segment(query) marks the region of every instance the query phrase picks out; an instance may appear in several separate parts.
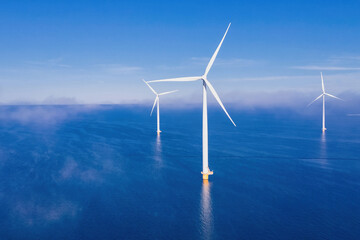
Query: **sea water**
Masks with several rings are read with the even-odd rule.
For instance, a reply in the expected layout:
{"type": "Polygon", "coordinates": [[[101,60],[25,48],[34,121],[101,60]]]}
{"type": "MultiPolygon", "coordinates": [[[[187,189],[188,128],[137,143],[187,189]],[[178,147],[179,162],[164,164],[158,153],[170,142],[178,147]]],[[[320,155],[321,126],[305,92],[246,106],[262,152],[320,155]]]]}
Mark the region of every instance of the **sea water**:
{"type": "Polygon", "coordinates": [[[360,117],[350,117],[345,114],[327,114],[327,133],[321,133],[321,115],[308,115],[288,110],[251,110],[228,109],[238,127],[233,126],[219,107],[209,108],[209,168],[215,172],[207,181],[202,181],[202,130],[201,109],[161,109],[161,136],[156,136],[156,115],[149,117],[149,107],[133,106],[86,106],[3,106],[0,110],[0,239],[360,239],[360,117]]]}

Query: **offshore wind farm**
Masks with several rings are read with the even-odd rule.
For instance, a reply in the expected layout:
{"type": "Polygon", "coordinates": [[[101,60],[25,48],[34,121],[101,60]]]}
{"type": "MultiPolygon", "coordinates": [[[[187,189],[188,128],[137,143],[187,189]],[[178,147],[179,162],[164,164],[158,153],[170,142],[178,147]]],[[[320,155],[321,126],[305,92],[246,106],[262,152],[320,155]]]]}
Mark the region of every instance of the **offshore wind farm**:
{"type": "Polygon", "coordinates": [[[303,1],[299,2],[267,1],[177,2],[161,1],[16,1],[3,2],[0,11],[0,180],[0,239],[23,240],[54,239],[86,240],[97,239],[271,239],[305,239],[360,240],[360,126],[359,122],[360,102],[360,19],[358,15],[360,3],[337,1],[303,1]]]}

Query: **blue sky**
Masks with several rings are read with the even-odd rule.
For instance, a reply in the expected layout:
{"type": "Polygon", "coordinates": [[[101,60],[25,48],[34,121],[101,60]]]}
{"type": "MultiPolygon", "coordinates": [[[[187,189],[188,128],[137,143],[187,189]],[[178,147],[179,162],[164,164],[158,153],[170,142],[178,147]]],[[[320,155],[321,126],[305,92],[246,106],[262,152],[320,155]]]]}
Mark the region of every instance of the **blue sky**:
{"type": "MultiPolygon", "coordinates": [[[[292,102],[303,99],[305,103],[320,94],[320,70],[324,73],[325,84],[329,92],[346,98],[348,91],[353,96],[360,92],[360,32],[359,1],[151,1],[3,1],[0,10],[0,104],[29,103],[51,104],[56,103],[146,103],[154,98],[141,79],[149,80],[162,78],[201,75],[230,21],[232,25],[218,57],[208,77],[224,101],[247,105],[292,102]]],[[[179,89],[179,93],[167,97],[170,101],[196,103],[201,101],[201,83],[183,84],[153,84],[154,88],[160,91],[179,89]]]]}

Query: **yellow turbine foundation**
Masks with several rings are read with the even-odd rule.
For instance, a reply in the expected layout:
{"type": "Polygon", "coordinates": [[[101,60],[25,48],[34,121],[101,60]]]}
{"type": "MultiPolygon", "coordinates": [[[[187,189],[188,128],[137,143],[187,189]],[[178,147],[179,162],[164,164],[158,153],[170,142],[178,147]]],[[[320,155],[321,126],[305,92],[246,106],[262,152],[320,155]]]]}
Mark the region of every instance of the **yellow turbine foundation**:
{"type": "Polygon", "coordinates": [[[208,180],[209,176],[209,175],[213,175],[213,171],[210,171],[206,173],[201,172],[201,173],[203,176],[203,180],[208,180]]]}

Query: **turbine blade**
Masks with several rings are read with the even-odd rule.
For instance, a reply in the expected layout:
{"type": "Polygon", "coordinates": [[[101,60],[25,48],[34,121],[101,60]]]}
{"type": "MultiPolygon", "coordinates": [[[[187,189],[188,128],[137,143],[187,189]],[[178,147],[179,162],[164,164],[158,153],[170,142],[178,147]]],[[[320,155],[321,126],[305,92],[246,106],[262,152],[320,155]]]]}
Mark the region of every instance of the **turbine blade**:
{"type": "Polygon", "coordinates": [[[170,94],[171,93],[176,92],[179,90],[174,90],[172,91],[166,92],[158,94],[159,96],[162,95],[170,94]]]}
{"type": "Polygon", "coordinates": [[[340,98],[330,94],[326,93],[324,94],[330,97],[338,99],[344,101],[344,100],[340,98]]]}
{"type": "Polygon", "coordinates": [[[211,84],[207,79],[204,79],[204,80],[206,84],[209,88],[209,89],[215,98],[226,114],[235,127],[236,127],[236,125],[228,113],[223,104],[221,100],[216,92],[214,88],[211,84]]]}
{"type": "Polygon", "coordinates": [[[321,77],[322,85],[322,90],[324,94],[325,92],[324,83],[323,78],[322,71],[321,73],[321,77]]]}
{"type": "Polygon", "coordinates": [[[155,99],[153,106],[151,111],[150,116],[152,116],[153,111],[156,104],[158,100],[158,95],[155,99]]]}
{"type": "Polygon", "coordinates": [[[157,92],[147,83],[149,82],[146,82],[143,78],[143,80],[145,83],[150,89],[153,93],[157,95],[157,92]]]}
{"type": "Polygon", "coordinates": [[[307,105],[307,107],[308,107],[321,97],[325,94],[321,94],[321,95],[317,97],[317,98],[307,105]]]}
{"type": "Polygon", "coordinates": [[[187,77],[173,78],[167,79],[155,80],[147,81],[148,83],[157,82],[181,82],[194,81],[202,79],[202,77],[201,76],[197,76],[195,77],[187,77]]]}
{"type": "Polygon", "coordinates": [[[216,58],[218,53],[225,38],[230,27],[231,23],[230,23],[227,28],[225,33],[220,43],[215,51],[208,64],[205,71],[204,76],[206,77],[212,66],[216,58]]]}

